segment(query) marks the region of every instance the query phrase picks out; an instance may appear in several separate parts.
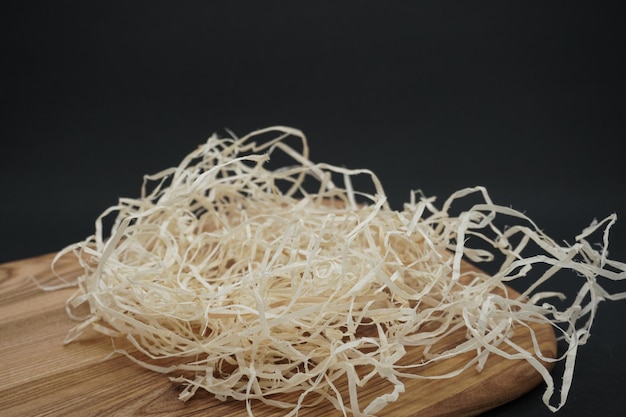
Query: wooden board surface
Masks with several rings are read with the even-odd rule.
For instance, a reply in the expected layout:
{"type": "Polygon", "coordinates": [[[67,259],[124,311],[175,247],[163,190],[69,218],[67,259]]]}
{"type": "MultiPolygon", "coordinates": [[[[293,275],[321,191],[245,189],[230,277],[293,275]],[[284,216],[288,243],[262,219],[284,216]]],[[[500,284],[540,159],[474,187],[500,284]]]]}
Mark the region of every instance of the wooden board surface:
{"type": "MultiPolygon", "coordinates": [[[[68,289],[46,292],[39,289],[28,277],[35,276],[42,282],[52,282],[50,266],[53,254],[0,265],[0,416],[195,416],[218,415],[224,417],[246,415],[245,403],[236,401],[218,401],[203,391],[185,404],[177,399],[179,388],[165,376],[143,369],[122,355],[103,360],[111,351],[110,339],[94,332],[69,345],[62,345],[67,332],[74,324],[65,313],[65,301],[75,289],[68,289]]],[[[453,379],[431,380],[409,379],[405,380],[406,392],[381,412],[381,416],[417,416],[424,417],[447,416],[474,416],[521,396],[542,382],[537,372],[524,361],[510,361],[491,355],[483,371],[478,373],[473,367],[453,379]]],[[[548,357],[556,356],[556,340],[550,325],[532,325],[539,338],[541,351],[548,357]]],[[[328,416],[339,415],[327,402],[312,408],[303,409],[298,416],[328,416]]],[[[468,356],[443,361],[430,366],[427,372],[442,373],[457,368],[468,356]]],[[[59,264],[59,271],[69,275],[79,275],[79,265],[68,257],[59,264]]],[[[530,351],[532,343],[526,330],[520,328],[511,339],[530,351]]],[[[285,411],[260,406],[255,408],[255,416],[281,416],[285,411]]],[[[446,340],[447,346],[455,346],[464,340],[464,332],[459,331],[446,340]]],[[[408,348],[407,360],[420,361],[420,352],[408,348]]],[[[378,387],[372,386],[363,393],[367,397],[376,396],[378,387]]]]}

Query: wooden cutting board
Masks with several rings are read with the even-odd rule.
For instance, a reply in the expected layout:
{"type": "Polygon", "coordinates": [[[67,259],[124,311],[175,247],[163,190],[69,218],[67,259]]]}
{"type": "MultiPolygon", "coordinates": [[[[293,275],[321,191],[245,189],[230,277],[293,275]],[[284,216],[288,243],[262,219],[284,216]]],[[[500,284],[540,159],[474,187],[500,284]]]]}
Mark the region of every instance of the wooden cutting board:
{"type": "MultiPolygon", "coordinates": [[[[68,345],[62,345],[67,332],[74,324],[65,313],[65,301],[75,289],[68,289],[46,292],[39,289],[28,276],[36,276],[41,283],[53,283],[50,264],[54,254],[0,264],[0,415],[5,416],[198,416],[217,415],[222,417],[247,415],[244,402],[218,401],[203,391],[184,404],[177,397],[180,389],[164,375],[145,370],[121,355],[102,360],[112,351],[109,338],[93,332],[68,345]]],[[[405,381],[406,392],[381,412],[381,416],[417,416],[424,417],[447,416],[473,416],[519,397],[542,382],[538,373],[524,361],[510,361],[491,355],[481,373],[473,367],[453,379],[431,380],[410,379],[405,381]]],[[[533,324],[543,354],[548,357],[556,356],[556,340],[551,326],[533,324]]],[[[443,373],[456,368],[467,360],[467,355],[430,365],[429,373],[443,373]]],[[[330,404],[323,403],[313,408],[301,410],[299,416],[328,416],[339,415],[330,404]]],[[[58,271],[69,276],[79,275],[80,267],[70,256],[58,263],[58,271]]],[[[527,330],[519,328],[511,339],[530,351],[532,343],[527,330]]],[[[285,413],[274,408],[255,407],[257,416],[279,416],[285,413]]],[[[448,337],[447,346],[455,346],[464,340],[464,332],[460,331],[448,337]]],[[[420,352],[409,348],[407,355],[411,361],[420,361],[420,352]]],[[[364,393],[365,397],[375,397],[377,393],[375,386],[364,393]]],[[[466,263],[465,268],[474,268],[466,263]]]]}

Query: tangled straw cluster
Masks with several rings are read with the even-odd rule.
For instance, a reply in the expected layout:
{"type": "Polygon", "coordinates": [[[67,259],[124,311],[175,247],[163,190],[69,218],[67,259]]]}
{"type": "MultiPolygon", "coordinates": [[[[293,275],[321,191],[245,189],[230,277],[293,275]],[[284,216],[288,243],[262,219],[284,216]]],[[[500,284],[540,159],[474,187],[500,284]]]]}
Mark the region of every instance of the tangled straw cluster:
{"type": "Polygon", "coordinates": [[[608,231],[616,216],[597,222],[580,234],[573,245],[562,247],[541,232],[526,215],[494,204],[481,186],[456,192],[438,209],[432,200],[414,191],[401,211],[390,210],[380,180],[369,170],[352,170],[309,161],[306,137],[294,128],[272,127],[238,138],[211,137],[175,167],[146,177],[139,199],[122,199],[98,218],[94,235],[63,250],[58,257],[74,251],[84,268],[67,311],[82,322],[68,335],[68,343],[89,327],[114,338],[124,337],[138,352],[121,351],[146,368],[174,375],[172,379],[186,387],[179,397],[187,401],[201,388],[221,399],[232,398],[244,401],[251,416],[253,399],[284,409],[292,417],[303,406],[326,400],[345,413],[372,416],[404,392],[403,378],[426,378],[418,372],[426,363],[474,351],[476,359],[464,366],[482,366],[489,354],[506,354],[498,348],[517,326],[531,321],[551,323],[570,347],[564,355],[566,370],[558,406],[549,405],[555,386],[539,351],[518,353],[540,372],[547,384],[544,402],[554,411],[566,401],[577,347],[585,342],[599,301],[625,297],[607,294],[596,281],[599,275],[616,281],[625,278],[626,265],[607,259],[608,231]],[[560,294],[539,292],[535,289],[561,269],[572,269],[585,280],[572,306],[560,309],[550,301],[560,294]],[[497,274],[465,277],[460,265],[464,258],[477,262],[493,259],[493,253],[466,243],[480,240],[504,258],[497,274]],[[528,290],[515,299],[493,295],[496,290],[507,291],[504,284],[528,274],[535,265],[547,266],[528,290]],[[428,348],[460,328],[467,328],[467,342],[449,352],[430,352],[428,348]],[[373,379],[384,380],[390,388],[365,405],[357,390],[373,379]],[[450,215],[451,204],[469,195],[480,195],[484,201],[455,216],[450,215]],[[408,346],[424,347],[424,362],[398,366],[408,346]],[[356,175],[370,177],[374,193],[355,191],[351,181],[356,175]],[[604,230],[604,247],[595,251],[587,240],[594,232],[604,230]],[[501,230],[493,223],[497,215],[512,218],[518,224],[501,230]],[[268,159],[288,157],[291,162],[276,169],[268,169],[268,159]],[[542,251],[528,258],[521,255],[530,244],[542,251]],[[90,308],[86,317],[76,317],[75,309],[84,304],[90,308]],[[112,228],[105,231],[104,218],[115,215],[112,228]],[[294,401],[286,401],[276,394],[295,393],[294,401]]]}

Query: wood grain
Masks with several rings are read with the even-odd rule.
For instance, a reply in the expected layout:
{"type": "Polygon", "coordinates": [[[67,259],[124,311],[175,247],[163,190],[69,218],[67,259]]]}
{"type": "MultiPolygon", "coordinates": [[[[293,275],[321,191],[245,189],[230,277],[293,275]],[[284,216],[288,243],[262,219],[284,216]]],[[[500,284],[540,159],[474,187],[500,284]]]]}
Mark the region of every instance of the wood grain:
{"type": "MultiPolygon", "coordinates": [[[[246,415],[245,404],[237,401],[218,401],[204,391],[185,404],[177,399],[179,388],[165,376],[143,369],[120,355],[104,360],[111,351],[109,338],[93,332],[68,345],[62,345],[67,332],[74,324],[65,313],[65,301],[75,289],[68,289],[46,292],[39,289],[29,277],[34,276],[42,283],[53,281],[50,265],[53,254],[0,265],[0,416],[195,416],[218,415],[224,417],[246,415]]],[[[434,380],[407,379],[405,393],[381,412],[380,416],[418,416],[423,417],[474,416],[519,397],[542,382],[538,373],[524,361],[510,361],[491,355],[481,373],[472,368],[452,379],[434,380]]],[[[539,337],[540,347],[546,357],[556,356],[556,340],[551,326],[533,324],[533,328],[539,337]]],[[[428,372],[440,373],[455,369],[471,356],[464,356],[429,365],[428,372]]],[[[321,403],[301,411],[300,416],[339,415],[329,403],[321,403]]],[[[79,265],[68,257],[59,263],[58,270],[68,275],[79,274],[79,265]]],[[[511,340],[531,351],[532,343],[526,330],[519,328],[511,340]]],[[[259,405],[254,408],[257,416],[279,416],[285,414],[279,410],[259,405]]],[[[455,346],[464,340],[464,332],[459,331],[446,340],[447,346],[455,346]]],[[[381,387],[374,385],[364,388],[365,398],[379,395],[381,387]]],[[[421,359],[420,350],[409,348],[406,359],[413,362],[421,359]]]]}

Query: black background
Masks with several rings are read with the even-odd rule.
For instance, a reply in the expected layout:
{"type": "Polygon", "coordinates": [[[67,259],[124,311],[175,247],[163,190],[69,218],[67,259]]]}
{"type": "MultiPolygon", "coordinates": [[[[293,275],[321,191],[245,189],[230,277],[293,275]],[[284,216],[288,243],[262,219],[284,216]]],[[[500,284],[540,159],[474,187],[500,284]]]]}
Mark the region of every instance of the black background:
{"type": "MultiPolygon", "coordinates": [[[[277,124],[300,128],[308,136],[313,160],[376,171],[396,209],[415,188],[442,200],[457,189],[477,185],[486,186],[495,202],[524,211],[555,239],[569,241],[594,219],[616,213],[620,219],[611,234],[611,257],[626,261],[626,209],[624,156],[618,146],[625,132],[624,16],[608,2],[448,2],[444,1],[188,2],[137,1],[129,2],[56,2],[26,2],[2,11],[2,110],[0,174],[0,262],[22,259],[57,250],[92,233],[95,217],[122,196],[137,197],[143,176],[174,165],[215,131],[224,134],[228,128],[240,136],[255,129],[277,124]]],[[[626,340],[623,321],[626,302],[603,303],[589,344],[581,348],[570,400],[557,416],[621,416],[626,404],[626,340]]],[[[527,396],[486,414],[490,416],[552,415],[541,402],[541,386],[527,396]]]]}

